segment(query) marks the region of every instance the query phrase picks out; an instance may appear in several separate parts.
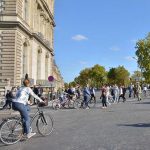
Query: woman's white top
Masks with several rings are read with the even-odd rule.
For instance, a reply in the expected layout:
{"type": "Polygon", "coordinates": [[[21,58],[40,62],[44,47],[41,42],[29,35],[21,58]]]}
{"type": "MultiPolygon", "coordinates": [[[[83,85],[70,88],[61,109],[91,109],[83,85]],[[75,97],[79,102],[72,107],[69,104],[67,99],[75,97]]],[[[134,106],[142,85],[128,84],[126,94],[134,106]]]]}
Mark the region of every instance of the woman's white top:
{"type": "Polygon", "coordinates": [[[36,95],[32,90],[30,87],[22,87],[17,91],[16,95],[16,99],[13,99],[13,102],[16,102],[21,103],[25,105],[29,104],[28,103],[28,100],[30,95],[33,96],[33,97],[41,102],[44,101],[36,95]]]}

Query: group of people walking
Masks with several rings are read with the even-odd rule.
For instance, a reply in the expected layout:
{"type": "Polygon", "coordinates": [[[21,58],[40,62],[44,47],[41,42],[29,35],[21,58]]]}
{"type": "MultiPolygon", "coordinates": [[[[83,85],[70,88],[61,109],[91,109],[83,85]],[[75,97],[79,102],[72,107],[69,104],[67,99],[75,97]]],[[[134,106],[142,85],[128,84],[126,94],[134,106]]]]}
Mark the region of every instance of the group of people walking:
{"type": "MultiPolygon", "coordinates": [[[[113,103],[119,103],[122,98],[123,103],[124,102],[125,102],[127,97],[131,99],[133,96],[133,98],[137,97],[138,101],[141,101],[142,99],[141,97],[142,93],[142,89],[139,82],[134,85],[132,83],[127,87],[126,87],[123,85],[119,85],[119,86],[115,84],[111,86],[107,84],[102,86],[100,89],[100,98],[102,102],[102,108],[106,108],[107,106],[112,104],[113,103]],[[129,94],[128,97],[127,95],[127,90],[129,94]]],[[[76,94],[79,99],[82,94],[83,96],[83,101],[81,105],[81,108],[84,105],[86,109],[89,109],[88,104],[89,100],[92,99],[96,102],[95,89],[94,87],[89,87],[88,83],[84,88],[81,89],[80,86],[74,87],[69,87],[68,89],[64,89],[66,90],[64,91],[70,95],[74,95],[76,94]]],[[[147,88],[145,87],[147,86],[143,86],[143,91],[145,96],[146,94],[147,88]]]]}

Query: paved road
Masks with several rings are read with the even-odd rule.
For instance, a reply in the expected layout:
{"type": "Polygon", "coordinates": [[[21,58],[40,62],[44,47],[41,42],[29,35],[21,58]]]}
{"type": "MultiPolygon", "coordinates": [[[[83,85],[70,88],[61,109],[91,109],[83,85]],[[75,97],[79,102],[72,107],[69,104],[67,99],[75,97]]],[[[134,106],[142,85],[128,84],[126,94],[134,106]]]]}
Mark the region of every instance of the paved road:
{"type": "Polygon", "coordinates": [[[1,142],[0,146],[0,150],[15,150],[13,149],[20,150],[150,150],[150,99],[145,99],[139,103],[134,99],[130,100],[125,103],[113,104],[109,108],[105,109],[101,109],[101,104],[98,104],[95,108],[87,110],[79,109],[75,109],[57,110],[57,111],[46,109],[46,111],[50,111],[55,121],[55,128],[51,136],[45,137],[44,138],[37,134],[36,136],[29,140],[24,142],[19,142],[18,144],[10,146],[4,146],[1,142]]]}

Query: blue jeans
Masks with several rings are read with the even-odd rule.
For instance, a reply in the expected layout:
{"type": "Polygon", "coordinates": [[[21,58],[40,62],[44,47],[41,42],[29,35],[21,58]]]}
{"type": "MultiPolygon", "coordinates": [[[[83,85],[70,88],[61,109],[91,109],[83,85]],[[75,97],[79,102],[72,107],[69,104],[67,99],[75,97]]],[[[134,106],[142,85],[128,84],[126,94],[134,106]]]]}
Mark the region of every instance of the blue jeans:
{"type": "Polygon", "coordinates": [[[85,107],[88,107],[88,102],[90,99],[90,97],[88,96],[84,96],[83,105],[85,104],[85,107]]]}
{"type": "Polygon", "coordinates": [[[23,129],[24,129],[23,133],[26,134],[28,134],[30,131],[30,118],[29,113],[30,109],[28,105],[25,105],[21,103],[15,102],[12,103],[12,108],[17,111],[19,111],[22,119],[23,125],[23,129]]]}

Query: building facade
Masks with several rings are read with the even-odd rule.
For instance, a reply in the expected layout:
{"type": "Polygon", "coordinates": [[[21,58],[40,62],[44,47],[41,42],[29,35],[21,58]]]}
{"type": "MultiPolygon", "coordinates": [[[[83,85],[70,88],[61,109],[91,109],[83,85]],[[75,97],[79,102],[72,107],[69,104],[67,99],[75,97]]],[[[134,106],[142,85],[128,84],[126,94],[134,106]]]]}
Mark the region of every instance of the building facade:
{"type": "MultiPolygon", "coordinates": [[[[33,84],[37,84],[41,81],[47,81],[49,75],[55,75],[54,62],[54,29],[55,25],[54,18],[54,0],[0,0],[0,87],[4,87],[7,83],[6,79],[10,80],[10,86],[19,86],[23,83],[21,82],[27,72],[33,84]]],[[[61,74],[57,75],[61,77],[61,74]]]]}

